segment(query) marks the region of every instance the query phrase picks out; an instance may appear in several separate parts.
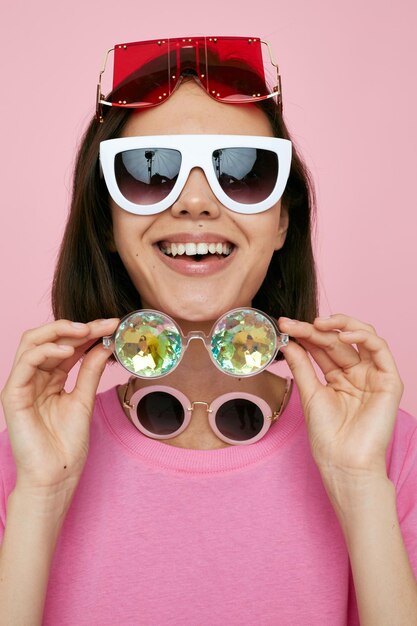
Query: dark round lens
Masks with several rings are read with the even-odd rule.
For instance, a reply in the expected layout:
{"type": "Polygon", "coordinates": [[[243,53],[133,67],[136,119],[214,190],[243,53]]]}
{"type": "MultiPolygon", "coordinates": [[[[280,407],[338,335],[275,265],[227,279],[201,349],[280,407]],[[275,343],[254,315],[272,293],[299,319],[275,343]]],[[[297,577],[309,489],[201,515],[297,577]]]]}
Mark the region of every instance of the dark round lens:
{"type": "Polygon", "coordinates": [[[212,159],[214,169],[221,188],[232,200],[245,204],[255,204],[263,201],[270,196],[277,182],[279,165],[277,154],[269,150],[259,149],[251,147],[220,148],[213,152],[212,159]]]}
{"type": "Polygon", "coordinates": [[[243,399],[234,399],[226,402],[219,408],[216,414],[216,423],[217,427],[222,434],[228,438],[237,441],[244,441],[249,440],[256,436],[261,430],[264,424],[264,417],[259,407],[249,400],[243,399]]]}
{"type": "Polygon", "coordinates": [[[139,205],[150,205],[161,201],[167,197],[174,187],[181,165],[181,153],[174,149],[150,147],[123,151],[115,156],[115,172],[117,184],[122,195],[129,201],[139,205]]]}
{"type": "Polygon", "coordinates": [[[170,435],[179,429],[182,425],[184,421],[184,411],[180,401],[170,394],[163,392],[152,392],[142,398],[137,405],[137,415],[140,422],[149,432],[158,435],[170,435]]]}

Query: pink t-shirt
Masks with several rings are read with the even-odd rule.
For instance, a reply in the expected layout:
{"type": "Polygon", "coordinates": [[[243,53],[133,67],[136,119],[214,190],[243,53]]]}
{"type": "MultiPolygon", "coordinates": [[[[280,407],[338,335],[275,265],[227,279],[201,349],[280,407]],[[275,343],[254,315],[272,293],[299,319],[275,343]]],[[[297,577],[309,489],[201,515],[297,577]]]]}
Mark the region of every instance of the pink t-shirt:
{"type": "MultiPolygon", "coordinates": [[[[125,418],[114,388],[98,396],[92,423],[89,457],[58,541],[50,575],[43,626],[115,626],[157,625],[258,626],[352,626],[358,623],[348,556],[342,533],[311,455],[298,392],[295,385],[290,400],[279,421],[255,444],[207,451],[176,448],[145,437],[125,418]]],[[[400,410],[387,459],[390,477],[397,489],[399,519],[412,566],[417,574],[417,420],[400,410]]],[[[4,529],[7,497],[15,485],[15,467],[6,431],[0,435],[0,540],[4,529]]]]}

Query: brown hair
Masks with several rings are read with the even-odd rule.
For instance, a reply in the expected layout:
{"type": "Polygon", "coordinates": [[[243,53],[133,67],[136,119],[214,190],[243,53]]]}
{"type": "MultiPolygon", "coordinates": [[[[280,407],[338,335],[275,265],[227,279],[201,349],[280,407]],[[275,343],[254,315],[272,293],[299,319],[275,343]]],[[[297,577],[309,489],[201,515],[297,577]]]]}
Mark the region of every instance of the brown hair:
{"type": "MultiPolygon", "coordinates": [[[[141,308],[141,300],[117,252],[111,252],[109,244],[112,240],[112,223],[105,180],[100,176],[98,158],[100,141],[118,137],[127,121],[130,111],[112,107],[106,114],[102,123],[92,120],[81,142],[76,162],[71,207],[69,216],[60,250],[52,287],[52,305],[55,319],[64,318],[85,322],[104,317],[122,317],[131,312],[141,308]]],[[[294,147],[290,175],[282,200],[289,213],[289,225],[284,247],[274,253],[266,276],[253,301],[253,306],[276,318],[282,315],[301,320],[312,321],[317,313],[316,274],[311,241],[314,206],[314,192],[307,168],[294,147]]],[[[258,104],[269,118],[275,136],[290,139],[289,133],[276,105],[271,99],[258,104]]]]}

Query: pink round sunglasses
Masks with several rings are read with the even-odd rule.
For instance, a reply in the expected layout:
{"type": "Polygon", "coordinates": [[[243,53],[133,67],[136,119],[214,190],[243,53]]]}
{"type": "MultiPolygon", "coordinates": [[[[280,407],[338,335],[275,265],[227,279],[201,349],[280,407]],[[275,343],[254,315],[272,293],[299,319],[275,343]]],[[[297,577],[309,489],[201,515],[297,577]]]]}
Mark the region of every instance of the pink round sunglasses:
{"type": "Polygon", "coordinates": [[[144,387],[133,393],[131,397],[127,398],[130,386],[135,377],[131,377],[126,387],[123,401],[123,405],[129,412],[132,422],[144,435],[156,439],[170,439],[182,433],[189,426],[194,408],[199,405],[205,406],[210,426],[214,433],[224,442],[235,445],[245,445],[254,443],[261,439],[268,431],[271,425],[277,421],[287,403],[291,388],[291,379],[288,378],[285,394],[279,410],[273,412],[266,401],[252,394],[240,392],[223,394],[217,398],[210,404],[200,401],[191,402],[183,393],[169,386],[155,385],[144,387]]]}

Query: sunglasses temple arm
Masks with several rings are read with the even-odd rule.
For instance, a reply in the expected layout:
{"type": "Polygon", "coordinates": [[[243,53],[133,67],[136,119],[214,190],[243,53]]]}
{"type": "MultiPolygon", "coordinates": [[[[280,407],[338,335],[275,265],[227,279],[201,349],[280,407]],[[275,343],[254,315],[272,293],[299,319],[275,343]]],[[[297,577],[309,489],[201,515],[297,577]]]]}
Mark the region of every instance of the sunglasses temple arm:
{"type": "Polygon", "coordinates": [[[130,398],[128,401],[127,397],[131,383],[135,380],[135,376],[131,376],[128,381],[128,382],[125,386],[124,396],[123,399],[123,406],[128,409],[133,409],[134,407],[130,402],[130,398]]]}
{"type": "Polygon", "coordinates": [[[102,344],[105,349],[113,349],[114,343],[114,339],[113,335],[109,336],[104,336],[102,339],[102,344]]]}
{"type": "Polygon", "coordinates": [[[277,338],[277,347],[279,351],[279,348],[288,345],[289,341],[289,335],[285,333],[280,332],[276,321],[274,318],[267,316],[272,324],[274,328],[277,338]]]}
{"type": "Polygon", "coordinates": [[[113,47],[106,52],[102,68],[100,72],[97,87],[97,91],[96,114],[96,119],[101,123],[103,122],[102,111],[102,98],[103,98],[101,90],[101,84],[102,76],[106,70],[107,60],[110,52],[115,51],[113,47]]]}
{"type": "Polygon", "coordinates": [[[282,347],[288,345],[289,341],[289,335],[285,333],[277,332],[277,335],[279,343],[279,347],[282,347]]]}
{"type": "Polygon", "coordinates": [[[277,76],[277,84],[274,88],[278,101],[278,106],[279,104],[281,115],[283,109],[282,92],[281,77],[279,71],[279,67],[277,63],[274,58],[272,48],[269,42],[261,40],[261,43],[265,44],[267,48],[270,59],[271,64],[276,68],[277,76]]]}

